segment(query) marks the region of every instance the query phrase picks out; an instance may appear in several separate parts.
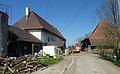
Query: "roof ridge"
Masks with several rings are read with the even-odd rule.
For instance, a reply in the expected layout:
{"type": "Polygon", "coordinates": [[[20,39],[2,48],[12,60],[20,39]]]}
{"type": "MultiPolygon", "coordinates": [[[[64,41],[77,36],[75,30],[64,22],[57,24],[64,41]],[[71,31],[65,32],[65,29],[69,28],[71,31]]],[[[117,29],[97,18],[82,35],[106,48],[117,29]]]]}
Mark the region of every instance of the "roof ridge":
{"type": "Polygon", "coordinates": [[[97,28],[101,25],[103,25],[102,23],[106,23],[107,24],[103,24],[106,25],[112,28],[112,24],[111,26],[110,23],[109,23],[104,19],[103,18],[100,22],[95,28],[92,33],[93,34],[97,28]]]}
{"type": "Polygon", "coordinates": [[[16,27],[26,29],[43,29],[50,32],[51,33],[57,36],[58,37],[63,38],[61,39],[65,39],[62,34],[58,31],[59,30],[50,24],[45,20],[33,11],[30,11],[29,17],[28,17],[27,21],[23,19],[26,19],[27,16],[25,16],[13,25],[16,27]],[[28,25],[29,24],[31,25],[28,25]]]}
{"type": "Polygon", "coordinates": [[[39,23],[44,24],[39,21],[39,19],[40,19],[44,20],[47,24],[49,24],[49,26],[50,26],[56,29],[55,27],[50,24],[49,23],[40,16],[38,15],[33,11],[32,11],[38,19],[36,19],[40,22],[39,23]]]}
{"type": "Polygon", "coordinates": [[[45,20],[33,11],[30,11],[36,15],[34,16],[38,19],[36,20],[39,21],[39,24],[40,22],[43,29],[44,27],[43,23],[39,20],[43,20],[43,22],[47,23],[48,25],[49,26],[55,29],[52,30],[54,30],[60,34],[61,34],[62,38],[63,36],[58,30],[58,29],[50,24],[45,20]]]}

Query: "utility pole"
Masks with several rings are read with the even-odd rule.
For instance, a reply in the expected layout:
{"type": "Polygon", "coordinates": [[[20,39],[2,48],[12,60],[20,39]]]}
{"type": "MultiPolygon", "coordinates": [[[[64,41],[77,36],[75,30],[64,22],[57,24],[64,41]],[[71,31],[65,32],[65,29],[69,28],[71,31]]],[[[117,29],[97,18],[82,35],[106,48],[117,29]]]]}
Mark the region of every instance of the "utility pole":
{"type": "MultiPolygon", "coordinates": [[[[119,25],[120,26],[120,0],[115,0],[117,4],[117,25],[119,25]]],[[[118,42],[118,50],[117,49],[116,56],[118,57],[116,59],[118,62],[120,62],[120,41],[118,42]]],[[[119,28],[120,31],[120,28],[119,28]]],[[[114,0],[113,0],[114,1],[114,0]]]]}
{"type": "Polygon", "coordinates": [[[117,4],[117,23],[120,27],[120,0],[116,0],[117,4]]]}
{"type": "Polygon", "coordinates": [[[118,0],[118,5],[119,17],[120,15],[120,0],[118,0]]]}

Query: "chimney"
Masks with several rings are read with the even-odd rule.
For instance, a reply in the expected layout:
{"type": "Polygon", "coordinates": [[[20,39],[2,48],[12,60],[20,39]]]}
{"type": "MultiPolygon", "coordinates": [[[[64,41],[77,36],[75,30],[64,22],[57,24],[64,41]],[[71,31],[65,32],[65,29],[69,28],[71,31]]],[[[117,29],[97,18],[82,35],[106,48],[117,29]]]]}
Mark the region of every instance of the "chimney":
{"type": "Polygon", "coordinates": [[[30,11],[30,8],[28,7],[26,7],[26,16],[28,16],[30,11]]]}

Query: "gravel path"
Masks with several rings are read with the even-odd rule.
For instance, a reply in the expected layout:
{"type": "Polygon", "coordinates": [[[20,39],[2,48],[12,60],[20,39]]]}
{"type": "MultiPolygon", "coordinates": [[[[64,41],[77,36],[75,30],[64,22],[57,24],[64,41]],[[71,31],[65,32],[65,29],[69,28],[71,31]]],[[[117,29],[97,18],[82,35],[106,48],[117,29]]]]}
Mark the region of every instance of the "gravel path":
{"type": "Polygon", "coordinates": [[[75,57],[75,61],[72,68],[72,65],[71,68],[64,73],[67,74],[74,74],[70,72],[74,72],[72,71],[75,70],[74,73],[75,74],[120,74],[120,68],[116,67],[115,65],[111,64],[111,62],[104,60],[99,58],[99,56],[94,54],[88,53],[82,53],[82,55],[78,55],[75,57]]]}

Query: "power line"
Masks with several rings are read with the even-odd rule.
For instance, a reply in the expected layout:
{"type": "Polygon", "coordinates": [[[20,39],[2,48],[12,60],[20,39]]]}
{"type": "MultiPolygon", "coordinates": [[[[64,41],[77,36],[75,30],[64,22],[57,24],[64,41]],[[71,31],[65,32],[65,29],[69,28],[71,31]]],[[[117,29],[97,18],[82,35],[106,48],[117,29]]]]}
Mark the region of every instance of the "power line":
{"type": "MultiPolygon", "coordinates": [[[[85,9],[80,10],[82,9],[78,9],[77,13],[73,16],[68,24],[68,25],[72,23],[78,18],[80,13],[84,11],[87,7],[88,5],[88,1],[87,0],[82,4],[81,4],[80,8],[84,6],[82,5],[87,5],[83,8],[85,9]]],[[[69,27],[70,27],[70,26],[69,25],[69,27]]]]}
{"type": "Polygon", "coordinates": [[[48,10],[49,6],[50,0],[47,0],[47,3],[45,13],[45,17],[47,17],[48,10]]]}
{"type": "Polygon", "coordinates": [[[26,0],[26,7],[29,7],[29,0],[26,0]]]}
{"type": "Polygon", "coordinates": [[[9,9],[8,7],[8,13],[7,11],[8,14],[10,19],[9,20],[10,25],[13,24],[12,21],[12,5],[8,5],[9,9]]]}

